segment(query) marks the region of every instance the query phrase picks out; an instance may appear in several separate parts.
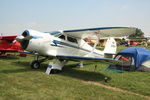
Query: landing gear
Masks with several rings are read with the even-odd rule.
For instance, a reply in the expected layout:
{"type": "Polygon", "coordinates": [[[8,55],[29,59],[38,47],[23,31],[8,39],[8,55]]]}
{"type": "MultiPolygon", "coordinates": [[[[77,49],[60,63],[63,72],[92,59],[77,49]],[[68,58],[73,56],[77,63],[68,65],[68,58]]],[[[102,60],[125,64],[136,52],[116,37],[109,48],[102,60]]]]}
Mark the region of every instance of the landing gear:
{"type": "MultiPolygon", "coordinates": [[[[66,60],[58,59],[56,57],[56,62],[55,63],[51,62],[49,63],[46,71],[46,74],[52,74],[56,73],[61,72],[61,71],[63,67],[67,62],[66,60]]],[[[37,69],[41,67],[41,63],[47,60],[48,59],[54,59],[51,57],[52,58],[48,57],[43,58],[45,59],[40,59],[39,61],[39,56],[36,56],[35,60],[33,60],[30,64],[31,68],[33,69],[37,69]]]]}
{"type": "Polygon", "coordinates": [[[39,56],[36,56],[35,60],[33,60],[30,64],[31,68],[34,69],[39,69],[41,67],[41,63],[48,59],[48,57],[43,58],[45,59],[40,59],[39,61],[39,56]]]}
{"type": "Polygon", "coordinates": [[[32,61],[30,65],[32,69],[39,69],[41,65],[39,61],[37,60],[33,60],[35,61],[32,61]]]}
{"type": "Polygon", "coordinates": [[[61,70],[53,69],[51,69],[50,74],[56,74],[61,72],[61,70]]]}
{"type": "Polygon", "coordinates": [[[55,63],[51,62],[49,64],[45,73],[49,75],[50,74],[54,73],[61,72],[61,71],[63,67],[67,62],[68,61],[58,59],[57,58],[55,63]]]}

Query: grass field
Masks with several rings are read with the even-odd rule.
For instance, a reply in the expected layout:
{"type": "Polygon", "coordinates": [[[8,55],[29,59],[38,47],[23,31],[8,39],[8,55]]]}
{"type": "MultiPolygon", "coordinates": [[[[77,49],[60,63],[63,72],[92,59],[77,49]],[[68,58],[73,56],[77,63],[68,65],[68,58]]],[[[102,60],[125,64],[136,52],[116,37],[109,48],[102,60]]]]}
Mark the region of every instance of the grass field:
{"type": "MultiPolygon", "coordinates": [[[[29,62],[34,59],[34,57],[30,56],[32,57],[0,57],[0,100],[55,100],[146,100],[150,99],[150,73],[142,72],[133,72],[117,73],[107,72],[102,70],[103,68],[107,68],[108,64],[88,62],[85,62],[85,67],[79,69],[74,67],[76,63],[77,62],[70,62],[64,67],[62,72],[57,74],[46,75],[45,72],[47,65],[48,62],[46,62],[42,65],[43,67],[37,70],[30,69],[29,62]],[[120,91],[102,86],[96,84],[104,84],[105,86],[109,86],[119,88],[126,91],[126,90],[129,92],[120,91]],[[108,82],[105,82],[104,80],[105,76],[109,78],[108,82]],[[95,69],[94,65],[97,65],[97,68],[95,69]]],[[[124,48],[125,47],[119,47],[118,50],[120,50],[124,48]]]]}

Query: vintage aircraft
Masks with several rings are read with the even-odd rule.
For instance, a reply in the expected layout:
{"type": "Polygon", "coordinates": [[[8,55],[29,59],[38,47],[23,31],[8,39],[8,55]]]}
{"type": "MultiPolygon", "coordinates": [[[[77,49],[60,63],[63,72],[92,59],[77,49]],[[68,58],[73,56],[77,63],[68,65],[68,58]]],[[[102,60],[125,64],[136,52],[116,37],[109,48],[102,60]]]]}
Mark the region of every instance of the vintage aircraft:
{"type": "Polygon", "coordinates": [[[20,45],[20,43],[16,41],[15,42],[15,38],[18,36],[0,36],[0,55],[2,55],[6,53],[7,52],[15,52],[24,51],[20,45]]]}
{"type": "Polygon", "coordinates": [[[116,43],[113,37],[120,36],[126,36],[135,33],[136,28],[128,27],[103,27],[101,28],[93,28],[83,29],[69,30],[59,31],[45,32],[41,32],[33,30],[25,30],[22,34],[22,38],[17,38],[16,40],[20,42],[23,49],[24,49],[30,52],[37,54],[37,58],[33,61],[31,63],[31,68],[35,69],[39,68],[41,63],[47,59],[51,59],[55,58],[57,62],[53,63],[49,63],[49,66],[50,72],[56,70],[62,70],[62,68],[66,62],[70,60],[79,61],[100,61],[116,62],[116,60],[108,58],[103,58],[108,54],[112,54],[116,53],[116,43]],[[105,47],[103,51],[98,50],[97,51],[96,46],[100,37],[108,37],[108,39],[105,47]],[[86,38],[89,37],[97,40],[93,47],[84,41],[84,38],[86,38]],[[39,58],[40,56],[44,56],[45,58],[40,60],[39,58]]]}
{"type": "MultiPolygon", "coordinates": [[[[128,39],[134,39],[132,40],[136,42],[134,43],[133,41],[133,44],[137,45],[135,44],[139,45],[137,44],[142,44],[146,47],[148,47],[150,44],[150,37],[128,37],[128,39]],[[143,42],[138,42],[135,40],[141,40],[143,42]]],[[[131,45],[132,45],[132,44],[131,43],[131,45]]]]}

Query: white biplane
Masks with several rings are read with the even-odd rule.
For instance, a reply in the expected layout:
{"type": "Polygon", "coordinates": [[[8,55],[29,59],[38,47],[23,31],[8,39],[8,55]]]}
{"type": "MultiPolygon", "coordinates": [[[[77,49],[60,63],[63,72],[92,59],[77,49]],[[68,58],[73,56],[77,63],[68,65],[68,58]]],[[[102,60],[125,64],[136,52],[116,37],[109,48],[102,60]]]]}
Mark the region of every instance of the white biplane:
{"type": "Polygon", "coordinates": [[[112,62],[117,62],[116,60],[108,58],[104,58],[106,54],[114,54],[116,53],[116,49],[117,47],[116,42],[113,37],[127,36],[131,34],[135,33],[136,28],[130,27],[104,27],[100,28],[91,28],[85,29],[67,30],[59,31],[45,32],[41,32],[33,30],[25,30],[22,34],[22,38],[19,37],[15,39],[18,40],[21,44],[22,48],[26,50],[27,51],[35,53],[37,55],[36,59],[31,62],[31,68],[36,69],[40,67],[42,62],[43,62],[47,59],[56,59],[56,62],[54,63],[49,63],[48,68],[50,69],[49,72],[51,72],[55,70],[62,70],[62,68],[65,64],[66,62],[71,60],[76,61],[93,61],[112,62]],[[97,46],[99,39],[102,37],[108,37],[105,47],[103,51],[96,49],[96,44],[97,46]],[[92,39],[96,39],[96,42],[93,47],[83,40],[88,37],[89,37],[92,39]],[[40,56],[44,56],[46,58],[42,59],[39,59],[40,56]]]}

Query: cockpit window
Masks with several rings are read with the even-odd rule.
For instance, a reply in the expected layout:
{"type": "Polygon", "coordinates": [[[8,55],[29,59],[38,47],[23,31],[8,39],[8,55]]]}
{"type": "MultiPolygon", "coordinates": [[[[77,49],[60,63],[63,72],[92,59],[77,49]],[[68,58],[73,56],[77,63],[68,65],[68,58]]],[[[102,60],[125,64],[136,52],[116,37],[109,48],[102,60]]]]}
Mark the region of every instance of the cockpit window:
{"type": "Polygon", "coordinates": [[[71,42],[77,43],[77,40],[74,38],[68,36],[67,39],[70,43],[71,42]]]}
{"type": "Polygon", "coordinates": [[[48,34],[55,36],[53,37],[58,37],[62,35],[62,33],[58,31],[54,31],[52,32],[44,32],[46,33],[50,33],[48,34]]]}
{"type": "Polygon", "coordinates": [[[58,38],[65,40],[65,36],[63,35],[62,35],[58,38]]]}

